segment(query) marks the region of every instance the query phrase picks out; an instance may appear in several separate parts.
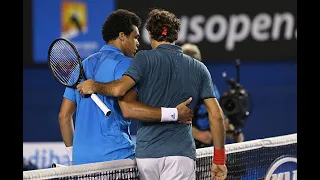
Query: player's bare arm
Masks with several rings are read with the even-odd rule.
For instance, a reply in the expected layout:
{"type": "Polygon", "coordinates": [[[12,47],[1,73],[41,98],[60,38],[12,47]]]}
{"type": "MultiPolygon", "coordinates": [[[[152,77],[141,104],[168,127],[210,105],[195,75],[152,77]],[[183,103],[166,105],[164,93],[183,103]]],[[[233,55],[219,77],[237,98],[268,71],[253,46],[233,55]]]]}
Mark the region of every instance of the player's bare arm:
{"type": "Polygon", "coordinates": [[[72,101],[69,100],[65,98],[63,98],[58,118],[62,137],[66,147],[69,147],[73,145],[74,128],[73,123],[73,115],[76,110],[76,104],[72,101]]]}
{"type": "Polygon", "coordinates": [[[217,179],[222,180],[226,179],[227,175],[227,168],[225,164],[225,150],[224,148],[226,135],[224,125],[224,119],[223,112],[216,98],[208,98],[204,100],[204,103],[208,112],[208,116],[210,121],[210,129],[213,137],[214,151],[213,161],[212,168],[212,174],[211,178],[212,180],[217,179]]]}
{"type": "Polygon", "coordinates": [[[82,96],[89,94],[97,93],[100,94],[107,96],[120,97],[125,95],[127,91],[134,87],[136,83],[135,82],[132,78],[126,75],[123,75],[120,79],[110,82],[105,83],[99,82],[95,82],[94,80],[90,79],[87,80],[77,85],[77,89],[82,96]]]}
{"type": "Polygon", "coordinates": [[[224,121],[223,112],[216,98],[208,98],[204,100],[204,103],[208,112],[208,116],[210,121],[210,129],[213,137],[213,141],[214,147],[219,148],[224,148],[225,142],[226,132],[225,134],[224,121]]]}
{"type": "MultiPolygon", "coordinates": [[[[138,120],[153,122],[160,122],[162,118],[161,112],[161,108],[159,106],[158,108],[149,106],[138,101],[137,100],[137,92],[134,90],[130,90],[129,92],[125,94],[125,96],[118,98],[118,101],[124,117],[126,118],[130,118],[138,120]]],[[[180,104],[176,107],[178,110],[178,122],[185,124],[189,124],[188,125],[192,123],[193,111],[189,108],[187,106],[192,100],[192,98],[190,98],[180,104]]]]}

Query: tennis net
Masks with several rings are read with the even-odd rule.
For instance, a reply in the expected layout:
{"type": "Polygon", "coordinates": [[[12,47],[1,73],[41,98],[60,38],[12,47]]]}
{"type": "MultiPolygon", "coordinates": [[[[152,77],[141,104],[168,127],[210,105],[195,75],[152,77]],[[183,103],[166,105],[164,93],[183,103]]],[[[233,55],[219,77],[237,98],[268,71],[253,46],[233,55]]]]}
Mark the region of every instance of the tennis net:
{"type": "MultiPolygon", "coordinates": [[[[297,151],[297,133],[287,135],[268,138],[249,141],[238,143],[228,144],[225,146],[227,155],[228,179],[232,180],[273,179],[297,179],[296,175],[297,175],[296,165],[297,161],[296,157],[297,151]]],[[[139,180],[139,174],[135,160],[125,159],[127,160],[118,160],[106,162],[70,166],[26,171],[23,172],[23,179],[27,180],[44,179],[83,179],[124,180],[139,180]]],[[[196,170],[196,180],[206,180],[211,178],[211,171],[213,148],[210,147],[206,148],[197,149],[196,170]]]]}

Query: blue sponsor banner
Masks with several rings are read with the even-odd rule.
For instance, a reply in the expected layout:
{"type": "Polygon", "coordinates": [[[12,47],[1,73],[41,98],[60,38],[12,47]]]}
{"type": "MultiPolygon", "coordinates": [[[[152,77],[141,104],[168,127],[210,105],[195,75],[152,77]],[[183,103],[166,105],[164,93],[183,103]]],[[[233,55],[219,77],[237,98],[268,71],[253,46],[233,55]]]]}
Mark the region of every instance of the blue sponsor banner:
{"type": "MultiPolygon", "coordinates": [[[[262,180],[262,179],[267,180],[297,180],[297,160],[296,156],[288,155],[282,155],[273,161],[267,169],[265,168],[245,168],[246,170],[245,175],[239,179],[244,180],[249,180],[253,179],[262,180]],[[261,177],[261,175],[262,174],[265,176],[261,177]]],[[[260,159],[262,161],[266,159],[260,159]]]]}
{"type": "Polygon", "coordinates": [[[296,180],[297,178],[297,159],[295,156],[285,155],[284,155],[275,160],[271,165],[268,170],[265,178],[266,180],[273,179],[279,179],[292,180],[296,180]]]}
{"type": "Polygon", "coordinates": [[[47,62],[47,53],[51,42],[58,37],[63,37],[68,39],[74,43],[82,58],[84,58],[100,49],[105,43],[102,38],[101,31],[102,25],[107,17],[115,8],[115,4],[114,0],[60,0],[33,0],[32,5],[33,40],[33,61],[37,64],[42,64],[47,62]]]}
{"type": "Polygon", "coordinates": [[[70,162],[66,151],[64,143],[62,141],[58,141],[56,142],[24,142],[23,145],[23,158],[25,162],[29,162],[37,167],[37,169],[50,168],[52,165],[54,163],[62,165],[69,166],[70,162]]]}

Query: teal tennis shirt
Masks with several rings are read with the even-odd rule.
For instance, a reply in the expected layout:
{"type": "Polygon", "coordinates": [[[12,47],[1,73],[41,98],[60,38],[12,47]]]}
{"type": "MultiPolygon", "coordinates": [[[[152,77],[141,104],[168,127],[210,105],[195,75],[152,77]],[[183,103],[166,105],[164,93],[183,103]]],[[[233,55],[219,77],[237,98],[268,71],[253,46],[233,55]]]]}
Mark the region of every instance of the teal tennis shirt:
{"type": "MultiPolygon", "coordinates": [[[[124,74],[129,76],[136,82],[139,93],[138,100],[143,103],[155,107],[169,107],[173,108],[190,97],[194,98],[189,106],[193,110],[199,100],[208,98],[215,97],[211,76],[207,68],[203,63],[183,54],[180,46],[163,44],[152,50],[139,51],[133,59],[128,69],[124,74]]],[[[194,140],[192,134],[192,126],[188,125],[180,124],[176,122],[163,123],[159,122],[156,123],[144,122],[139,121],[136,144],[136,158],[159,158],[167,156],[185,156],[196,160],[196,150],[194,140]]]]}

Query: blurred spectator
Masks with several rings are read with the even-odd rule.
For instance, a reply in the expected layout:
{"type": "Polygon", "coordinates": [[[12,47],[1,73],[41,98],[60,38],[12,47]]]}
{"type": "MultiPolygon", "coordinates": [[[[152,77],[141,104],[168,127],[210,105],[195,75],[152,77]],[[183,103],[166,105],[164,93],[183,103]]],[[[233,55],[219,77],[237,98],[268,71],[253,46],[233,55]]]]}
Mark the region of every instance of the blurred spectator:
{"type": "MultiPolygon", "coordinates": [[[[192,124],[193,125],[192,132],[195,140],[196,146],[196,148],[200,148],[209,147],[213,145],[213,141],[211,132],[210,131],[210,126],[208,117],[208,113],[204,104],[200,101],[197,105],[194,111],[194,116],[192,124]]],[[[231,140],[233,142],[243,142],[244,140],[244,134],[240,131],[235,130],[234,126],[233,125],[229,123],[229,119],[225,116],[225,126],[227,138],[231,140]]],[[[184,53],[185,54],[190,56],[197,60],[201,61],[201,53],[197,45],[188,43],[186,43],[181,46],[184,53]]],[[[220,97],[220,95],[217,87],[214,83],[214,92],[218,101],[219,101],[220,97]]]]}

